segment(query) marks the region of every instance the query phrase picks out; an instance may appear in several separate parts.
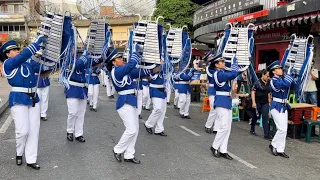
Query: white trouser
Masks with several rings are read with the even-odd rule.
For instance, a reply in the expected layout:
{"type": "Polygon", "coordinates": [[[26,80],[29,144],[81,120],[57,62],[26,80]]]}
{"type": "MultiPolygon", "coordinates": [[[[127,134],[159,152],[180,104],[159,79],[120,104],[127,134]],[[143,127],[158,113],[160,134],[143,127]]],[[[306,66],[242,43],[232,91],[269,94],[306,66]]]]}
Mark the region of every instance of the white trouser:
{"type": "Polygon", "coordinates": [[[102,83],[102,85],[103,85],[107,84],[105,82],[105,76],[106,76],[104,71],[102,70],[100,74],[100,79],[102,83]]]}
{"type": "Polygon", "coordinates": [[[47,117],[48,104],[49,96],[49,86],[42,88],[37,88],[37,93],[39,97],[40,101],[40,113],[41,117],[47,117]]]}
{"type": "Polygon", "coordinates": [[[141,115],[142,108],[143,96],[143,90],[138,90],[137,101],[137,105],[138,115],[141,115]]]}
{"type": "Polygon", "coordinates": [[[270,111],[276,125],[277,129],[277,131],[271,143],[274,148],[276,148],[277,152],[282,153],[283,153],[285,149],[286,139],[288,124],[288,111],[281,113],[275,109],[273,109],[270,111]]]}
{"type": "Polygon", "coordinates": [[[35,107],[22,105],[14,105],[11,109],[11,115],[13,119],[15,124],[16,144],[16,155],[19,156],[23,156],[23,154],[25,154],[26,162],[29,164],[36,163],[37,159],[38,149],[38,144],[40,124],[40,107],[39,103],[35,103],[35,107]]]}
{"type": "Polygon", "coordinates": [[[177,89],[175,89],[175,94],[174,101],[174,105],[178,107],[179,108],[180,108],[179,105],[178,101],[179,103],[179,93],[177,89]]]}
{"type": "Polygon", "coordinates": [[[94,109],[98,108],[97,107],[98,102],[99,90],[99,84],[89,84],[88,89],[88,95],[90,102],[90,106],[93,106],[94,109]]]}
{"type": "Polygon", "coordinates": [[[86,100],[82,99],[72,98],[67,98],[68,113],[67,128],[67,132],[70,133],[74,133],[75,135],[75,137],[83,136],[83,130],[84,118],[86,110],[86,100]]]}
{"type": "Polygon", "coordinates": [[[106,91],[108,97],[109,97],[113,95],[114,95],[115,91],[115,89],[113,85],[109,76],[107,75],[105,75],[105,79],[106,91]]]}
{"type": "Polygon", "coordinates": [[[211,108],[210,112],[208,116],[208,118],[205,125],[206,128],[212,128],[213,124],[215,124],[213,130],[216,131],[217,131],[219,125],[218,124],[219,121],[217,120],[216,115],[217,117],[216,112],[214,108],[214,104],[215,96],[211,95],[209,97],[210,104],[210,108],[211,108]]]}
{"type": "Polygon", "coordinates": [[[164,121],[167,106],[166,103],[166,99],[157,98],[153,97],[152,100],[153,106],[153,110],[145,124],[147,126],[145,127],[151,128],[155,126],[156,125],[155,129],[155,133],[160,133],[164,131],[163,121],[164,121]]]}
{"type": "Polygon", "coordinates": [[[227,153],[227,150],[228,142],[231,130],[232,120],[232,110],[226,108],[220,107],[216,107],[217,118],[220,120],[219,124],[217,128],[217,133],[213,142],[212,147],[217,150],[220,150],[221,153],[227,153]]]}
{"type": "Polygon", "coordinates": [[[151,100],[149,90],[149,86],[143,86],[143,96],[142,107],[143,105],[146,109],[150,109],[151,100]]]}
{"type": "Polygon", "coordinates": [[[126,128],[118,143],[114,148],[114,152],[117,153],[123,153],[124,151],[124,158],[126,159],[130,159],[134,158],[135,148],[135,146],[139,130],[139,122],[137,110],[136,108],[128,104],[124,104],[121,108],[117,110],[119,115],[123,121],[125,128],[126,128]]]}
{"type": "Polygon", "coordinates": [[[179,93],[179,97],[178,106],[180,109],[180,114],[185,116],[189,116],[189,110],[191,98],[190,93],[185,94],[183,93],[179,93]]]}
{"type": "Polygon", "coordinates": [[[171,85],[169,81],[167,81],[166,84],[166,93],[167,97],[166,95],[167,102],[170,102],[171,94],[171,85]]]}

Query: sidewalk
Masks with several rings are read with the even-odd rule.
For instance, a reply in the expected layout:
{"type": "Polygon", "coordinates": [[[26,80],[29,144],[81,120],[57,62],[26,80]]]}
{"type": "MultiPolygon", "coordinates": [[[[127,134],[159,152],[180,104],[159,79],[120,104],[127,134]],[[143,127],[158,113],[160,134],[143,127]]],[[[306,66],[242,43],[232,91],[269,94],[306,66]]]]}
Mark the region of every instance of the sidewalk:
{"type": "Polygon", "coordinates": [[[4,77],[0,77],[0,115],[5,111],[8,106],[8,102],[9,94],[11,89],[9,84],[8,83],[6,78],[4,77]]]}

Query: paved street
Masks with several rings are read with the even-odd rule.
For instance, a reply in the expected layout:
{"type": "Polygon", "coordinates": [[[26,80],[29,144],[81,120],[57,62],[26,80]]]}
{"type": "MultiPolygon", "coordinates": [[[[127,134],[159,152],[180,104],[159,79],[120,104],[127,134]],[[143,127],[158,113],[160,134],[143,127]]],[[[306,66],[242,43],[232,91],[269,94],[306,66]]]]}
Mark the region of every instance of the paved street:
{"type": "MultiPolygon", "coordinates": [[[[124,129],[123,124],[115,109],[115,100],[110,100],[106,98],[105,90],[101,85],[98,112],[92,112],[87,108],[84,131],[85,133],[86,143],[82,144],[76,141],[70,143],[66,138],[66,129],[67,109],[66,102],[62,88],[57,85],[52,85],[50,91],[48,122],[41,122],[38,163],[42,166],[40,171],[33,170],[25,165],[18,167],[15,163],[15,151],[14,124],[10,122],[10,110],[6,111],[0,119],[0,127],[8,126],[5,132],[0,134],[0,180],[30,180],[68,180],[98,180],[106,179],[110,180],[127,179],[137,180],[142,179],[154,180],[175,179],[187,180],[222,179],[247,179],[275,179],[288,180],[299,179],[318,180],[320,169],[320,143],[315,141],[308,145],[301,140],[295,140],[288,138],[286,151],[290,159],[272,156],[269,151],[268,146],[270,142],[262,138],[262,129],[257,126],[258,137],[249,136],[249,126],[247,122],[234,122],[228,149],[235,159],[231,161],[214,158],[209,149],[215,135],[204,133],[204,123],[209,112],[201,113],[200,104],[192,104],[190,112],[191,120],[181,119],[177,110],[173,110],[173,105],[168,106],[165,122],[165,131],[169,137],[161,137],[148,134],[141,122],[140,131],[136,146],[136,157],[143,162],[137,166],[126,162],[119,163],[113,158],[112,148],[119,139],[124,129]]],[[[143,110],[143,119],[146,120],[150,112],[143,110]]]]}

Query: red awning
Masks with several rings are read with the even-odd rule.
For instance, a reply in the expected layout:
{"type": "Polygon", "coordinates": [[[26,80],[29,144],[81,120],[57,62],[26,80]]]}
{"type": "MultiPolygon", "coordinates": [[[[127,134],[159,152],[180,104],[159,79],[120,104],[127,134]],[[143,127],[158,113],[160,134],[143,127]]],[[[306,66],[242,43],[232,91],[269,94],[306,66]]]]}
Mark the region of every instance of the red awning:
{"type": "Polygon", "coordinates": [[[202,52],[196,49],[192,49],[192,55],[195,56],[203,56],[206,55],[202,52]]]}

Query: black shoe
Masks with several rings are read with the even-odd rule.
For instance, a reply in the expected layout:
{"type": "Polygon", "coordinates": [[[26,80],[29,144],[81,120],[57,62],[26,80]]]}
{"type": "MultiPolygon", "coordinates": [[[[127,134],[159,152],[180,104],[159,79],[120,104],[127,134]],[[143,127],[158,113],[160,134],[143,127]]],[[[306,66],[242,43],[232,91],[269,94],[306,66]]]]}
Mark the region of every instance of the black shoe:
{"type": "Polygon", "coordinates": [[[93,106],[90,106],[90,111],[93,111],[93,106]]]}
{"type": "Polygon", "coordinates": [[[144,123],[144,125],[146,129],[149,134],[153,134],[152,128],[148,128],[144,123]]]}
{"type": "Polygon", "coordinates": [[[215,149],[211,146],[210,149],[212,152],[214,157],[219,158],[220,158],[220,152],[219,151],[215,149]]]}
{"type": "Polygon", "coordinates": [[[111,98],[114,98],[114,95],[111,95],[111,98]]]}
{"type": "Polygon", "coordinates": [[[141,107],[143,108],[141,109],[146,110],[146,107],[144,106],[141,107]]]}
{"type": "Polygon", "coordinates": [[[281,153],[278,152],[278,155],[285,158],[289,158],[289,156],[284,153],[285,152],[281,153]]]}
{"type": "Polygon", "coordinates": [[[115,152],[113,149],[114,156],[117,161],[120,162],[122,161],[121,157],[121,153],[115,153],[115,152]]]}
{"type": "Polygon", "coordinates": [[[148,108],[144,109],[147,111],[151,111],[151,109],[146,109],[148,108]]]}
{"type": "Polygon", "coordinates": [[[40,165],[36,164],[38,163],[34,163],[32,164],[28,164],[26,165],[36,170],[40,170],[40,165]]]}
{"type": "Polygon", "coordinates": [[[278,154],[276,150],[276,148],[274,148],[270,143],[269,148],[271,151],[271,152],[274,156],[278,156],[278,154]]]}
{"type": "Polygon", "coordinates": [[[108,96],[109,99],[112,99],[112,96],[108,96]]]}
{"type": "Polygon", "coordinates": [[[184,119],[186,117],[184,115],[180,114],[180,117],[184,119]]]}
{"type": "Polygon", "coordinates": [[[205,132],[208,132],[206,133],[211,134],[212,133],[212,129],[210,128],[205,128],[205,132]]]}
{"type": "Polygon", "coordinates": [[[170,105],[170,102],[167,102],[167,105],[170,105]]]}
{"type": "Polygon", "coordinates": [[[16,163],[18,166],[22,165],[23,161],[22,163],[22,156],[16,156],[16,163]]]}
{"type": "Polygon", "coordinates": [[[124,159],[125,162],[130,162],[136,164],[140,164],[141,162],[141,161],[135,158],[131,158],[133,159],[124,159]]]}
{"type": "Polygon", "coordinates": [[[41,117],[42,122],[43,121],[47,121],[48,119],[45,117],[41,117]]]}
{"type": "Polygon", "coordinates": [[[222,157],[229,160],[233,160],[233,158],[227,153],[219,153],[221,154],[221,158],[222,157]]]}
{"type": "Polygon", "coordinates": [[[80,137],[76,137],[75,139],[80,142],[84,143],[85,141],[84,137],[82,136],[78,136],[80,137]]]}
{"type": "Polygon", "coordinates": [[[212,131],[213,134],[216,134],[218,132],[216,131],[212,131]]]}
{"type": "Polygon", "coordinates": [[[139,119],[143,119],[141,115],[139,115],[139,119]]]}
{"type": "Polygon", "coordinates": [[[174,104],[174,109],[178,109],[179,108],[175,105],[174,104]]]}
{"type": "Polygon", "coordinates": [[[250,134],[256,136],[257,136],[255,132],[254,131],[250,131],[250,134]]]}
{"type": "Polygon", "coordinates": [[[168,135],[163,132],[160,133],[155,133],[153,134],[158,135],[166,137],[168,135]]]}
{"type": "Polygon", "coordinates": [[[191,117],[189,116],[184,116],[185,119],[191,119],[191,117]]]}
{"type": "Polygon", "coordinates": [[[94,110],[92,111],[97,112],[97,109],[95,108],[92,109],[94,110]]]}
{"type": "Polygon", "coordinates": [[[269,134],[269,136],[264,136],[264,139],[268,140],[272,140],[272,138],[269,134]]]}
{"type": "Polygon", "coordinates": [[[87,104],[90,104],[90,101],[87,100],[87,104]]]}
{"type": "Polygon", "coordinates": [[[69,141],[73,141],[73,133],[67,133],[67,138],[69,141]]]}

